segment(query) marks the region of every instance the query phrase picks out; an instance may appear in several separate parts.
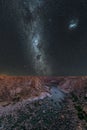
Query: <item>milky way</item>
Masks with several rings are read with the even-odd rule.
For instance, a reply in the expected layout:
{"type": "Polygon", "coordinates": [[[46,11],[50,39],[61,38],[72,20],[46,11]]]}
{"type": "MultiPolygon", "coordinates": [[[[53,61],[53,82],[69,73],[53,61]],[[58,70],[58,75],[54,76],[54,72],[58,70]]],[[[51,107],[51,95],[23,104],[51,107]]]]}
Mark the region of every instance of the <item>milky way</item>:
{"type": "Polygon", "coordinates": [[[35,70],[37,73],[37,74],[41,74],[41,73],[45,75],[48,74],[49,76],[50,72],[50,69],[49,64],[46,63],[46,55],[42,47],[43,45],[41,44],[45,44],[46,40],[45,42],[44,37],[43,30],[44,32],[43,22],[40,16],[39,17],[37,13],[39,5],[41,9],[41,7],[42,3],[38,1],[36,2],[38,3],[37,5],[34,1],[35,6],[31,8],[31,3],[30,5],[30,9],[32,13],[32,15],[35,19],[32,23],[31,32],[30,36],[31,48],[33,56],[33,62],[34,66],[33,66],[35,70]]]}
{"type": "Polygon", "coordinates": [[[14,0],[4,0],[0,2],[0,46],[1,44],[0,51],[0,73],[10,74],[15,75],[49,75],[53,76],[64,75],[83,75],[87,74],[87,57],[86,59],[87,53],[87,5],[86,1],[80,0],[82,1],[76,0],[54,0],[56,1],[50,0],[18,0],[17,2],[14,0]]]}
{"type": "MultiPolygon", "coordinates": [[[[82,59],[81,53],[82,54],[80,49],[77,49],[81,47],[81,43],[79,41],[80,34],[82,38],[83,33],[82,35],[83,29],[81,29],[85,27],[83,27],[84,19],[82,22],[82,15],[84,12],[85,11],[83,6],[83,3],[79,3],[78,5],[72,1],[71,3],[67,0],[67,2],[64,1],[64,6],[63,3],[59,1],[59,2],[56,1],[54,2],[50,0],[51,1],[35,0],[37,1],[31,0],[29,3],[29,8],[32,15],[32,19],[33,19],[31,23],[31,27],[29,35],[29,40],[27,43],[29,48],[31,43],[31,54],[33,67],[37,75],[59,75],[64,74],[64,75],[68,74],[73,75],[71,74],[75,74],[76,68],[79,73],[79,75],[82,71],[80,73],[81,65],[79,68],[78,65],[82,64],[80,61],[81,58],[82,59]],[[71,31],[67,33],[67,30],[71,31]],[[74,47],[73,44],[77,44],[74,47]],[[73,31],[74,29],[74,32],[71,32],[73,31]],[[67,25],[67,29],[66,27],[67,25]],[[73,70],[74,68],[74,72],[73,70]]],[[[84,61],[85,63],[85,59],[83,57],[84,61]]]]}

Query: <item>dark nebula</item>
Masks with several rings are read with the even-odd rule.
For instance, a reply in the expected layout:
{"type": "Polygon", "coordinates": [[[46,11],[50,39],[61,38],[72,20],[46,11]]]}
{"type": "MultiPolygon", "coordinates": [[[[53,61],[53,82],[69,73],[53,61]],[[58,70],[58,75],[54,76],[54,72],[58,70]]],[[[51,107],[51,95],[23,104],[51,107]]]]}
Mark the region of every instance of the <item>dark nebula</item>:
{"type": "Polygon", "coordinates": [[[86,0],[32,0],[1,0],[0,3],[0,74],[17,75],[39,75],[43,76],[44,75],[48,76],[69,75],[87,75],[87,4],[86,0]]]}

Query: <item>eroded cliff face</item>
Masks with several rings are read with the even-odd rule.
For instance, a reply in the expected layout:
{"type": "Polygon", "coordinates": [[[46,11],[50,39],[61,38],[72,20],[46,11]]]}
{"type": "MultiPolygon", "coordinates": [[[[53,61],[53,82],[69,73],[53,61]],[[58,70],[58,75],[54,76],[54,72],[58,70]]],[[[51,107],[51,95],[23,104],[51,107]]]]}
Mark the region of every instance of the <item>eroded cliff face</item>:
{"type": "Polygon", "coordinates": [[[8,102],[7,104],[11,102],[14,102],[18,100],[19,101],[25,99],[38,97],[39,96],[43,93],[50,95],[51,86],[52,87],[56,87],[60,89],[64,92],[68,94],[69,93],[75,90],[79,90],[78,91],[84,87],[86,83],[87,78],[86,76],[84,77],[43,77],[27,76],[0,76],[0,102],[4,103],[8,102]]]}
{"type": "Polygon", "coordinates": [[[18,101],[30,98],[30,99],[33,98],[40,96],[42,93],[46,93],[48,90],[45,86],[43,82],[40,78],[36,77],[26,77],[28,76],[22,77],[24,76],[19,77],[13,76],[14,77],[10,76],[1,76],[0,79],[0,100],[1,104],[4,103],[8,102],[6,103],[8,104],[12,102],[18,102],[18,101]]]}

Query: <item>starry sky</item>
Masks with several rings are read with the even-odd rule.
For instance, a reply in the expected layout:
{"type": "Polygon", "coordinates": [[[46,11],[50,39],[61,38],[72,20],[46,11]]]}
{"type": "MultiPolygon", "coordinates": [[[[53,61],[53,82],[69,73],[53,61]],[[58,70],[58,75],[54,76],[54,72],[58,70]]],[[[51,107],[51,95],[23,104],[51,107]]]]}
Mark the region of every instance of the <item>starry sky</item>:
{"type": "Polygon", "coordinates": [[[75,75],[87,75],[87,35],[87,4],[86,0],[31,0],[16,0],[18,1],[12,0],[4,0],[0,1],[0,46],[0,74],[17,75],[37,75],[46,76],[75,75]]]}

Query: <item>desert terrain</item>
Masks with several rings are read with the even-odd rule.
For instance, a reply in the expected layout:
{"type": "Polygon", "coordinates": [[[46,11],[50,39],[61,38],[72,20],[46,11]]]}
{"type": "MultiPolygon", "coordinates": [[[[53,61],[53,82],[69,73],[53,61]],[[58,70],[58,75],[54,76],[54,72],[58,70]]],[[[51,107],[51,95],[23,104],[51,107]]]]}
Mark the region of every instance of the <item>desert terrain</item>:
{"type": "Polygon", "coordinates": [[[73,76],[65,77],[67,76],[55,77],[46,77],[26,76],[11,76],[1,75],[0,78],[0,130],[87,130],[87,77],[85,76],[79,76],[77,77],[73,76]]]}

